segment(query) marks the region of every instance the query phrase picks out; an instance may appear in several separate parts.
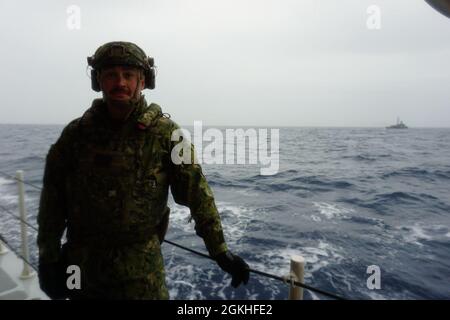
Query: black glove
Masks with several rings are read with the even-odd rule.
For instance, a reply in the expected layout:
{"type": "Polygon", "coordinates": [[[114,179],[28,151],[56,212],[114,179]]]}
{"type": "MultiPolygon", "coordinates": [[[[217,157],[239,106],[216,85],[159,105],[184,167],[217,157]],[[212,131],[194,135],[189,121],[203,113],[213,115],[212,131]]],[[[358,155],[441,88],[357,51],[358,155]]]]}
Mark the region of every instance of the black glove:
{"type": "Polygon", "coordinates": [[[238,256],[233,254],[229,251],[227,251],[222,253],[215,257],[216,262],[217,262],[221,269],[228,273],[232,275],[232,280],[231,285],[236,289],[242,282],[246,285],[249,279],[249,266],[243,259],[238,256]]]}
{"type": "Polygon", "coordinates": [[[38,271],[39,277],[39,281],[41,289],[52,299],[64,299],[68,297],[68,290],[66,284],[66,271],[63,264],[59,262],[55,263],[44,263],[46,264],[39,263],[38,271]]]}

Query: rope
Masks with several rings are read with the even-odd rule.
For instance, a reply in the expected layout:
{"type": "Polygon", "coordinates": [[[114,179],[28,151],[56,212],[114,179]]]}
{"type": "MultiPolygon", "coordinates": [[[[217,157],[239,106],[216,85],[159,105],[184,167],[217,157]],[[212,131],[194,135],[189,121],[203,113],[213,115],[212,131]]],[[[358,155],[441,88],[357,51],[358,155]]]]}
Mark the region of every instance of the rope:
{"type": "Polygon", "coordinates": [[[10,249],[11,250],[20,258],[24,261],[30,266],[37,272],[38,271],[38,267],[30,262],[21,254],[15,250],[13,248],[5,238],[0,234],[0,240],[7,245],[10,249]]]}
{"type": "Polygon", "coordinates": [[[0,170],[0,174],[2,174],[7,177],[14,180],[21,182],[30,186],[36,189],[41,190],[42,190],[42,187],[37,186],[26,181],[19,179],[18,178],[1,171],[0,170]]]}
{"type": "MultiPolygon", "coordinates": [[[[345,298],[326,291],[305,284],[297,281],[292,280],[292,279],[288,281],[293,285],[298,286],[323,295],[338,300],[346,300],[345,298]]],[[[260,271],[252,269],[250,269],[251,272],[270,278],[281,281],[285,283],[286,283],[286,279],[282,277],[274,275],[260,271]]]]}
{"type": "MultiPolygon", "coordinates": [[[[293,285],[301,287],[311,291],[316,292],[325,296],[327,296],[337,300],[347,300],[340,296],[334,294],[305,284],[298,281],[291,280],[291,285],[293,285]]],[[[170,244],[179,248],[209,259],[214,260],[211,256],[208,255],[183,246],[168,240],[163,240],[169,244],[170,244]]],[[[282,277],[274,275],[260,271],[250,268],[249,271],[253,273],[257,274],[280,281],[286,283],[286,279],[282,277]]]]}
{"type": "Polygon", "coordinates": [[[15,214],[6,208],[4,206],[0,205],[0,208],[3,209],[3,210],[14,218],[20,221],[25,224],[29,227],[37,232],[38,230],[37,228],[25,221],[20,217],[15,214]]]}

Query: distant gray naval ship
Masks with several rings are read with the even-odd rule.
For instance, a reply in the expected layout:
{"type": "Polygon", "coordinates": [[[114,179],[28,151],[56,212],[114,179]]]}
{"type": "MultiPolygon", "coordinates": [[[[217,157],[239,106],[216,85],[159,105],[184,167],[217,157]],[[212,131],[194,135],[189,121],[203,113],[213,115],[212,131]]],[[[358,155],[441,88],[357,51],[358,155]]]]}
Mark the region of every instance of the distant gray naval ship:
{"type": "Polygon", "coordinates": [[[388,129],[406,129],[408,128],[403,122],[398,119],[400,118],[397,118],[397,123],[393,125],[386,127],[388,129]]]}

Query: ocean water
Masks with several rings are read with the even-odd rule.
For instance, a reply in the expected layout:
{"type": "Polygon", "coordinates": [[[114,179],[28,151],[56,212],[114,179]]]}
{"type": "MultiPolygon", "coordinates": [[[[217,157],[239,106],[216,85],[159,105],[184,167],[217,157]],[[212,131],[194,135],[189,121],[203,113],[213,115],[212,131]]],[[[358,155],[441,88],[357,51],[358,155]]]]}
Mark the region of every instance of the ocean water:
{"type": "MultiPolygon", "coordinates": [[[[203,165],[204,172],[213,190],[222,219],[226,240],[231,250],[241,256],[255,269],[281,276],[288,274],[290,255],[302,255],[306,260],[305,282],[309,285],[352,299],[450,299],[450,129],[425,129],[389,130],[382,128],[280,128],[279,173],[271,176],[260,176],[260,165],[203,165]],[[377,265],[381,272],[381,288],[370,290],[367,286],[367,267],[377,265]]],[[[287,299],[289,289],[286,284],[253,274],[247,286],[234,289],[229,285],[230,277],[221,271],[213,262],[171,246],[166,243],[163,247],[168,288],[172,299],[287,299]]],[[[25,181],[41,187],[45,157],[50,145],[57,139],[63,127],[55,125],[0,125],[0,171],[14,175],[16,170],[25,170],[25,181]]],[[[172,213],[167,239],[197,250],[205,252],[202,240],[195,235],[193,223],[188,223],[189,210],[171,202],[172,213]]],[[[17,187],[14,181],[0,174],[0,205],[17,213],[17,187]]],[[[20,248],[20,228],[17,221],[0,209],[0,233],[16,248],[20,248]]],[[[35,225],[40,191],[26,185],[26,205],[30,223],[35,225]]],[[[37,263],[36,233],[30,229],[31,259],[33,263],[37,263]]],[[[305,291],[305,299],[327,299],[320,295],[305,291]]]]}

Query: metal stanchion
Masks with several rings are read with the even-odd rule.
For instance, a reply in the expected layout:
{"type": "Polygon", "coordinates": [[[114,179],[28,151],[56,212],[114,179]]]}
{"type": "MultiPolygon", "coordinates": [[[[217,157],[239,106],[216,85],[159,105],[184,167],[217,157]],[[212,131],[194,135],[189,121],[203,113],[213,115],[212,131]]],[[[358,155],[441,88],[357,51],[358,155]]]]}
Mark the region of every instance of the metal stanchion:
{"type": "Polygon", "coordinates": [[[26,223],[27,218],[26,214],[25,205],[24,180],[23,170],[18,170],[16,173],[16,178],[18,182],[19,207],[21,222],[21,227],[22,249],[22,255],[24,258],[23,265],[23,269],[22,273],[20,277],[22,279],[27,279],[33,277],[35,274],[27,263],[26,261],[30,261],[29,260],[28,235],[26,223]]]}
{"type": "MultiPolygon", "coordinates": [[[[305,260],[302,256],[298,256],[296,255],[291,257],[291,270],[290,275],[292,280],[304,283],[304,274],[305,260]]],[[[289,295],[289,300],[303,300],[303,288],[298,286],[291,285],[289,295]]]]}

